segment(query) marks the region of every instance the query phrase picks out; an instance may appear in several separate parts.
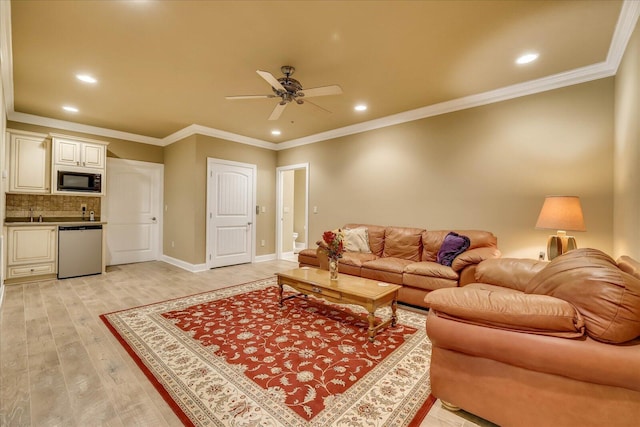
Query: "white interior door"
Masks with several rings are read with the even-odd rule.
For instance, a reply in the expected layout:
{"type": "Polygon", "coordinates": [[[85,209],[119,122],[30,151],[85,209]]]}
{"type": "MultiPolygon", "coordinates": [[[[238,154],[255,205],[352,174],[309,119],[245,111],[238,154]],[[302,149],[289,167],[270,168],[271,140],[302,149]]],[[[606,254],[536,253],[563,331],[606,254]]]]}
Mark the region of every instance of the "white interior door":
{"type": "Polygon", "coordinates": [[[162,201],[163,175],[163,165],[154,163],[108,158],[107,162],[106,209],[106,219],[108,223],[106,229],[107,265],[112,265],[157,260],[160,256],[162,201]]]}
{"type": "Polygon", "coordinates": [[[255,229],[254,225],[255,189],[256,165],[213,159],[208,159],[207,204],[208,208],[207,229],[207,267],[211,268],[252,262],[254,253],[255,229]]]}

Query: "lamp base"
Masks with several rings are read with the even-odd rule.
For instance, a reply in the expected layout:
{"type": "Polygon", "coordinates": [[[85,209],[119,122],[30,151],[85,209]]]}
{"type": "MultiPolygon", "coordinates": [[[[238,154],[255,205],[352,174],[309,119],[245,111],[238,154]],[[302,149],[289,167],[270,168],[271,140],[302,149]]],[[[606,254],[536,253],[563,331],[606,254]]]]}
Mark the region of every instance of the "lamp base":
{"type": "Polygon", "coordinates": [[[547,244],[547,251],[548,259],[551,260],[564,253],[577,248],[576,242],[574,236],[558,235],[550,235],[547,244]]]}

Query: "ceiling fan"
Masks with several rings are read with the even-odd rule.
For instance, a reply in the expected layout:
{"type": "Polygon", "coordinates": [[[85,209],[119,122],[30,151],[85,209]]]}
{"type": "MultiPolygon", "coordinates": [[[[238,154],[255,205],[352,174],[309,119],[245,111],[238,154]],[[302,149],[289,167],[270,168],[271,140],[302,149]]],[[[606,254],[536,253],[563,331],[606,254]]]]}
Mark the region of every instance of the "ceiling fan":
{"type": "Polygon", "coordinates": [[[326,112],[331,112],[306,99],[312,97],[343,94],[340,86],[336,85],[332,85],[306,89],[303,89],[302,85],[298,80],[291,78],[296,69],[292,66],[281,66],[281,71],[285,76],[276,79],[272,74],[266,71],[257,70],[258,74],[271,85],[274,94],[262,95],[251,95],[227,96],[226,100],[250,99],[281,98],[281,100],[275,107],[268,120],[277,120],[281,115],[288,104],[294,101],[298,104],[302,104],[306,102],[315,106],[326,112]]]}

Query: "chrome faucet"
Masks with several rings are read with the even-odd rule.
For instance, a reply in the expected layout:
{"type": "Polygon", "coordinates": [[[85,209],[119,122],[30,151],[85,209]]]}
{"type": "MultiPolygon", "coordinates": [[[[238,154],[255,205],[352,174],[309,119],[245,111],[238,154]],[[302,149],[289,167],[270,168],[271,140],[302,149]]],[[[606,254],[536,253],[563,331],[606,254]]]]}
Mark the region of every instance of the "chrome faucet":
{"type": "Polygon", "coordinates": [[[30,222],[33,222],[34,218],[33,217],[33,208],[30,208],[30,222]]]}

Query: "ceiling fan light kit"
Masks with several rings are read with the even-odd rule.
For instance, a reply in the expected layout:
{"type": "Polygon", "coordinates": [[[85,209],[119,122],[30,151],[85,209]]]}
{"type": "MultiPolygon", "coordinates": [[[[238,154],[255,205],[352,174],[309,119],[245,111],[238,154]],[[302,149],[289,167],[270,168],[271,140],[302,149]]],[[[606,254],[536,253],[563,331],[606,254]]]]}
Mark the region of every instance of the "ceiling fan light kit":
{"type": "Polygon", "coordinates": [[[284,77],[276,78],[269,72],[260,70],[255,71],[266,81],[271,85],[274,94],[260,95],[250,95],[228,96],[225,98],[229,100],[250,99],[256,99],[281,98],[269,117],[268,120],[276,120],[280,117],[287,105],[293,101],[297,104],[301,105],[307,102],[330,114],[330,111],[316,104],[307,100],[307,98],[320,96],[337,95],[342,94],[342,90],[340,86],[336,85],[325,86],[307,89],[303,89],[302,84],[297,80],[291,77],[296,70],[293,66],[286,65],[281,67],[281,71],[284,77]]]}

